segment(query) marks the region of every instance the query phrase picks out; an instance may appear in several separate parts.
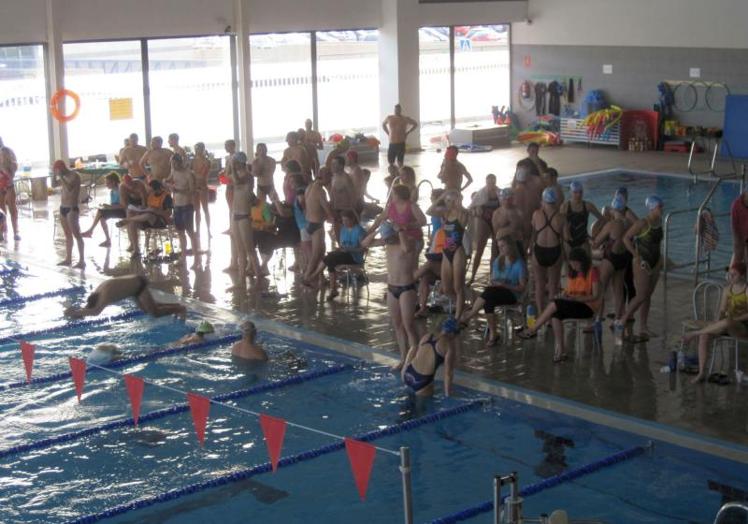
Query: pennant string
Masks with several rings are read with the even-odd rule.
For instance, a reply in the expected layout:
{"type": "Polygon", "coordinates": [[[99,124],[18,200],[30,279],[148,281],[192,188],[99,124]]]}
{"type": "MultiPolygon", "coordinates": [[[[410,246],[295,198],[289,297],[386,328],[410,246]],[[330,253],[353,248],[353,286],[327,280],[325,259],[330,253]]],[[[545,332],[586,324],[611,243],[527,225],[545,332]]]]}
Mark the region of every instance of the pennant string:
{"type": "MultiPolygon", "coordinates": [[[[345,440],[344,436],[339,435],[288,421],[286,421],[287,425],[296,428],[338,440],[345,440]]],[[[260,413],[229,404],[209,398],[210,402],[218,406],[226,408],[256,417],[260,417],[260,413]]],[[[169,391],[176,393],[183,397],[189,392],[173,387],[153,382],[143,379],[144,384],[146,384],[169,391]]],[[[106,372],[121,377],[125,374],[98,364],[91,363],[87,363],[87,367],[95,368],[106,372]]],[[[398,457],[400,456],[400,452],[377,446],[373,446],[379,451],[398,457]]],[[[20,343],[20,340],[13,339],[11,336],[7,339],[20,343]]],[[[43,346],[36,344],[36,348],[43,346]]]]}
{"type": "MultiPolygon", "coordinates": [[[[345,437],[332,433],[287,421],[287,425],[296,428],[338,440],[345,440],[345,437]]],[[[209,403],[255,417],[259,417],[261,413],[246,409],[206,397],[211,402],[209,403]]],[[[187,395],[188,391],[184,391],[170,386],[156,383],[143,379],[144,383],[176,393],[183,396],[187,395]]],[[[88,366],[99,369],[114,375],[122,376],[122,373],[97,364],[89,363],[88,366]]],[[[377,446],[373,446],[379,451],[395,456],[400,456],[400,452],[377,446]]]]}

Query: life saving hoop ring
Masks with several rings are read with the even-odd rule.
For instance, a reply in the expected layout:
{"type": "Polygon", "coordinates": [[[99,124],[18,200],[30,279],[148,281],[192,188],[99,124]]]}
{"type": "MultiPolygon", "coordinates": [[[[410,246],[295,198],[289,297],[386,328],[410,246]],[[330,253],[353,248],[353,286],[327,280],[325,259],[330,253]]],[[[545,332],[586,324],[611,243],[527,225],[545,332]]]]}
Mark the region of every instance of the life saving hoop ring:
{"type": "Polygon", "coordinates": [[[77,116],[80,109],[80,97],[74,92],[67,89],[59,89],[52,97],[50,101],[50,112],[55,119],[60,122],[67,122],[73,119],[77,116]],[[72,112],[66,115],[61,113],[59,106],[60,101],[64,99],[64,97],[69,97],[74,102],[75,106],[72,112]]]}

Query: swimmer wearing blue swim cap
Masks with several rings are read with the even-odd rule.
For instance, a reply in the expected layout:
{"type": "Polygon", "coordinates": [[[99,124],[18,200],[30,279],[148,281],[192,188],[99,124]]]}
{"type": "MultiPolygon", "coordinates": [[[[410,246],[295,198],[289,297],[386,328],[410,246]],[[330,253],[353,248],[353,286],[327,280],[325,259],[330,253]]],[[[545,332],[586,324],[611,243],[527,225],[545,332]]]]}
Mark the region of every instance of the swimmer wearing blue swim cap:
{"type": "Polygon", "coordinates": [[[611,208],[615,210],[620,212],[624,212],[626,208],[626,201],[624,197],[620,194],[616,194],[611,202],[611,208]]]}
{"type": "Polygon", "coordinates": [[[557,203],[557,198],[556,191],[550,187],[543,190],[542,195],[542,202],[553,205],[557,203]]]}
{"type": "Polygon", "coordinates": [[[666,261],[662,257],[662,243],[664,236],[662,217],[664,205],[662,198],[656,195],[651,195],[645,199],[645,206],[649,213],[642,219],[637,221],[627,232],[624,241],[628,250],[634,254],[633,269],[636,294],[635,299],[631,302],[623,315],[615,324],[616,339],[622,339],[624,328],[629,319],[640,309],[639,333],[631,340],[637,343],[646,342],[651,336],[648,327],[648,316],[652,294],[655,290],[662,267],[666,261]]]}
{"type": "Polygon", "coordinates": [[[432,333],[425,335],[419,342],[418,346],[411,348],[406,357],[401,373],[401,377],[405,385],[417,396],[432,396],[434,391],[434,383],[436,374],[439,367],[444,363],[444,386],[445,396],[451,396],[456,348],[455,346],[456,336],[459,332],[459,324],[456,318],[450,316],[441,324],[440,333],[437,337],[432,333]]]}
{"type": "Polygon", "coordinates": [[[659,207],[659,208],[664,207],[664,203],[660,196],[654,195],[650,195],[645,201],[645,205],[648,210],[652,211],[659,207]]]}

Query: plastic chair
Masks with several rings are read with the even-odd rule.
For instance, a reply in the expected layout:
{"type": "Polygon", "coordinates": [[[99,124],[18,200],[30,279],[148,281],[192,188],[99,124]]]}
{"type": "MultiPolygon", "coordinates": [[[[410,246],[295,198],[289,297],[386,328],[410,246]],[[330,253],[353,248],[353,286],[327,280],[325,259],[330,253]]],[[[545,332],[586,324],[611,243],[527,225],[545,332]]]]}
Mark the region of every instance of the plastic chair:
{"type": "Polygon", "coordinates": [[[344,279],[346,289],[357,289],[359,284],[359,279],[363,279],[368,295],[369,291],[369,279],[366,270],[366,261],[368,253],[368,250],[363,250],[363,262],[360,264],[355,264],[341,265],[337,266],[336,271],[339,275],[339,279],[344,279]]]}
{"type": "Polygon", "coordinates": [[[575,348],[578,352],[580,348],[580,344],[583,340],[585,335],[590,334],[592,335],[593,343],[593,350],[601,350],[601,334],[596,333],[593,328],[593,333],[585,333],[584,330],[589,319],[568,319],[563,321],[564,326],[571,325],[575,330],[575,348]]]}
{"type": "MultiPolygon", "coordinates": [[[[682,321],[682,334],[684,335],[689,331],[696,331],[713,322],[719,320],[720,313],[719,308],[722,299],[723,287],[715,282],[703,281],[694,288],[692,295],[692,303],[693,319],[682,321]]],[[[713,338],[711,355],[708,374],[712,374],[717,355],[716,349],[720,349],[720,368],[724,365],[725,360],[729,361],[729,343],[733,344],[735,352],[735,371],[739,371],[739,340],[730,336],[719,336],[713,338]]]]}
{"type": "MultiPolygon", "coordinates": [[[[166,226],[157,228],[151,227],[144,229],[145,240],[143,253],[148,257],[152,254],[157,253],[159,254],[167,251],[166,246],[167,241],[171,247],[172,253],[174,244],[173,240],[174,236],[174,228],[172,224],[167,224],[166,226]]],[[[179,246],[183,249],[185,247],[179,246]]]]}

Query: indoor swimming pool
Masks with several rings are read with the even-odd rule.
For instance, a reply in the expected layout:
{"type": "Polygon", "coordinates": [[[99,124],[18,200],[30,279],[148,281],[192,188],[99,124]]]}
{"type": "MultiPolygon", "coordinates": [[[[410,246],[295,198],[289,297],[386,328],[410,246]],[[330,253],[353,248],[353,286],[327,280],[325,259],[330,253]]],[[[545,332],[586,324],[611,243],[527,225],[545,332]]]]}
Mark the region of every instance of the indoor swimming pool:
{"type": "MultiPolygon", "coordinates": [[[[183,390],[217,398],[232,406],[277,417],[330,434],[360,438],[386,450],[411,449],[415,522],[455,522],[447,517],[492,500],[492,476],[517,471],[523,488],[593,464],[625,451],[637,450],[628,459],[525,497],[526,516],[563,508],[573,517],[609,522],[709,522],[724,501],[747,496],[748,465],[655,441],[652,447],[647,438],[517,402],[458,387],[454,398],[437,397],[427,402],[414,402],[387,368],[265,330],[260,336],[271,358],[268,364],[243,364],[231,358],[229,348],[237,337],[239,318],[224,310],[200,308],[189,315],[186,324],[170,318],[152,319],[134,311],[130,303],[108,308],[102,318],[70,323],[62,318],[63,307],[83,301],[86,293],[78,281],[31,269],[4,274],[0,296],[0,438],[0,499],[4,523],[59,522],[197,523],[284,522],[402,522],[402,498],[398,456],[378,450],[365,502],[359,499],[345,452],[337,438],[288,426],[278,472],[267,471],[268,456],[257,418],[219,404],[212,404],[204,447],[198,445],[183,390]],[[124,353],[112,370],[146,379],[139,427],[132,427],[129,401],[121,375],[89,368],[80,405],[69,374],[68,356],[85,357],[93,346],[103,341],[119,343],[124,353]],[[174,342],[206,318],[217,328],[205,344],[170,350],[174,342]],[[32,342],[37,349],[32,383],[26,384],[18,340],[32,342]]],[[[491,522],[490,513],[482,513],[468,522],[491,522]]],[[[599,189],[589,182],[590,199],[599,189]]]]}

